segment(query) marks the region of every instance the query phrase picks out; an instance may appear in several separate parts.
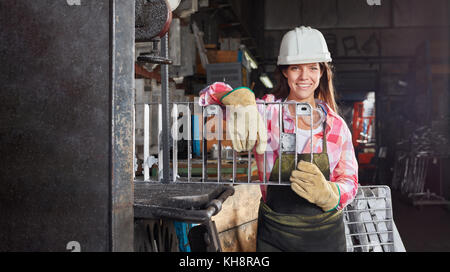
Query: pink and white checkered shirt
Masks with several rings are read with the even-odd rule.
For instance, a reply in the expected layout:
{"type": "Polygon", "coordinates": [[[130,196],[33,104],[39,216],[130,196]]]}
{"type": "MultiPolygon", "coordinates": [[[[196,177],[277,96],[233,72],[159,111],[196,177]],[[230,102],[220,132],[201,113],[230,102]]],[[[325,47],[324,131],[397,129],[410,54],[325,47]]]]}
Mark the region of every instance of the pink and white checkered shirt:
{"type": "MultiPolygon", "coordinates": [[[[325,103],[316,99],[316,103],[321,105],[327,111],[326,125],[327,147],[327,151],[330,163],[330,181],[338,185],[340,192],[340,201],[337,209],[341,210],[354,200],[358,186],[358,165],[352,143],[352,135],[344,120],[325,103]]],[[[265,108],[268,134],[268,142],[266,152],[266,177],[269,177],[275,162],[278,157],[279,139],[279,108],[278,104],[267,104],[265,108]]],[[[199,104],[203,106],[214,104],[222,104],[214,95],[223,92],[228,92],[233,90],[229,85],[221,82],[217,82],[201,90],[199,104]]],[[[289,113],[283,113],[283,125],[285,133],[294,133],[295,123],[295,119],[291,118],[289,113]]],[[[318,132],[312,136],[313,152],[318,153],[322,152],[323,131],[318,132]]],[[[253,150],[257,165],[260,180],[263,180],[264,158],[264,154],[258,154],[253,150]]],[[[276,100],[273,94],[267,94],[261,99],[255,100],[258,102],[282,102],[281,99],[276,100]]],[[[311,153],[311,139],[308,140],[301,153],[311,153]]],[[[262,116],[264,115],[264,104],[258,104],[258,109],[262,116]]],[[[266,185],[262,185],[261,188],[263,198],[265,201],[266,191],[266,185]]]]}

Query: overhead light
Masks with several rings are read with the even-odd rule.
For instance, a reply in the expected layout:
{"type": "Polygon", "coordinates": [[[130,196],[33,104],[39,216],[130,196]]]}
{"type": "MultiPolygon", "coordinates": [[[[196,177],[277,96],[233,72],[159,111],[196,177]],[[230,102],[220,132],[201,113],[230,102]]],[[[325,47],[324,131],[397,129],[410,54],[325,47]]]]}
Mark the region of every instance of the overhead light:
{"type": "Polygon", "coordinates": [[[257,63],[247,50],[244,50],[244,55],[248,62],[249,62],[250,66],[252,69],[256,69],[258,68],[258,64],[257,63]]]}
{"type": "Polygon", "coordinates": [[[402,87],[407,87],[408,85],[408,83],[407,82],[402,80],[398,80],[398,85],[402,87]]]}
{"type": "Polygon", "coordinates": [[[263,73],[259,78],[263,84],[264,84],[266,88],[272,89],[273,87],[272,81],[270,79],[267,75],[268,74],[263,73]]]}

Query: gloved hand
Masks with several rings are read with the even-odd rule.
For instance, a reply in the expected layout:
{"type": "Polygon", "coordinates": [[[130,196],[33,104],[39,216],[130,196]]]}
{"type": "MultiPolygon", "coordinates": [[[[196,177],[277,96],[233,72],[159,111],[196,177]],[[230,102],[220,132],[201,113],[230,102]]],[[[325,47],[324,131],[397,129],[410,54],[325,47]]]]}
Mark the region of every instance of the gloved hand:
{"type": "Polygon", "coordinates": [[[293,170],[290,178],[292,190],[298,194],[299,196],[320,207],[326,212],[330,211],[336,208],[340,200],[340,194],[338,186],[327,180],[325,178],[322,173],[315,164],[303,161],[300,161],[297,166],[297,170],[293,170]]]}
{"type": "Polygon", "coordinates": [[[234,149],[238,152],[251,150],[256,145],[256,152],[259,154],[263,154],[266,149],[267,143],[267,130],[262,117],[259,113],[256,104],[255,95],[250,89],[243,87],[234,90],[222,96],[221,101],[223,104],[227,106],[227,136],[231,138],[234,149]]]}

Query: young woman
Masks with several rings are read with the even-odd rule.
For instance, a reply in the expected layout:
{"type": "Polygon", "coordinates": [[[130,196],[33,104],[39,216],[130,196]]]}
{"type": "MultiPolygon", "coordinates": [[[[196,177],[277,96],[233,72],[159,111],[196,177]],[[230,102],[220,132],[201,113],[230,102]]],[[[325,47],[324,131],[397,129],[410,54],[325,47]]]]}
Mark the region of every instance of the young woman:
{"type": "Polygon", "coordinates": [[[244,87],[233,89],[225,83],[216,83],[209,86],[201,92],[200,105],[219,103],[233,109],[246,108],[245,112],[254,118],[239,118],[239,113],[233,117],[240,120],[226,120],[237,123],[230,132],[233,137],[233,146],[235,150],[242,151],[254,148],[260,180],[263,180],[264,171],[270,180],[278,181],[279,160],[278,155],[280,130],[285,133],[296,133],[298,149],[302,151],[297,155],[298,165],[294,164],[295,156],[282,154],[282,179],[291,181],[291,186],[261,186],[263,196],[260,205],[258,223],[257,251],[346,251],[346,243],[342,209],[355,198],[358,185],[358,167],[353,148],[351,134],[345,122],[337,113],[332,80],[333,76],[329,63],[331,59],[324,37],[318,30],[302,26],[288,32],[284,36],[281,43],[276,72],[278,81],[274,92],[256,100],[252,91],[244,87]],[[280,107],[276,104],[266,104],[265,111],[267,123],[263,124],[260,114],[264,114],[264,106],[260,104],[256,105],[256,101],[275,102],[284,102],[293,101],[309,103],[315,111],[313,120],[298,117],[297,122],[290,107],[282,107],[282,123],[278,122],[280,107]],[[313,121],[313,137],[311,138],[308,129],[313,121]],[[266,169],[264,169],[264,150],[266,154],[266,169]],[[313,163],[310,163],[312,141],[313,163]]]}

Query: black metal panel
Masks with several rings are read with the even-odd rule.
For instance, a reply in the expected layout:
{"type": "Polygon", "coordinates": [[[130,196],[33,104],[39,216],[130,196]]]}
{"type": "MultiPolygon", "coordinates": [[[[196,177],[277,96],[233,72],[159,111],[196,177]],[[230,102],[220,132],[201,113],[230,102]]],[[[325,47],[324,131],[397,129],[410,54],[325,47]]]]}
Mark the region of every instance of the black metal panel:
{"type": "Polygon", "coordinates": [[[341,72],[336,72],[335,79],[335,85],[337,90],[342,91],[363,91],[367,92],[370,91],[377,91],[377,84],[378,78],[377,71],[343,71],[341,72]]]}
{"type": "Polygon", "coordinates": [[[54,1],[0,0],[0,153],[2,157],[0,161],[0,215],[0,251],[66,251],[70,241],[76,241],[84,251],[132,250],[133,221],[132,166],[131,112],[133,79],[134,1],[103,0],[99,1],[69,0],[54,1]]]}

